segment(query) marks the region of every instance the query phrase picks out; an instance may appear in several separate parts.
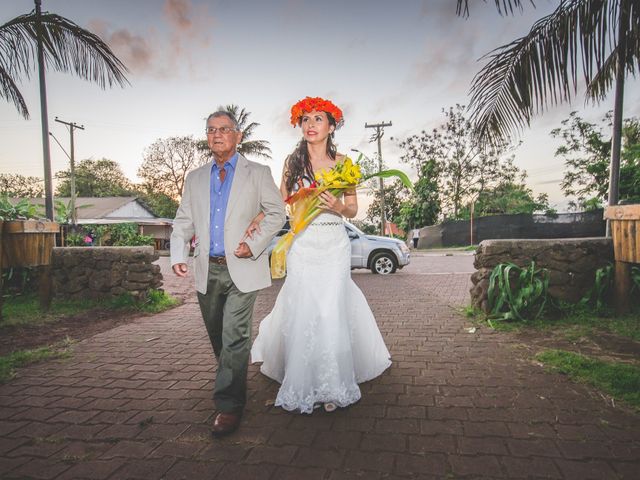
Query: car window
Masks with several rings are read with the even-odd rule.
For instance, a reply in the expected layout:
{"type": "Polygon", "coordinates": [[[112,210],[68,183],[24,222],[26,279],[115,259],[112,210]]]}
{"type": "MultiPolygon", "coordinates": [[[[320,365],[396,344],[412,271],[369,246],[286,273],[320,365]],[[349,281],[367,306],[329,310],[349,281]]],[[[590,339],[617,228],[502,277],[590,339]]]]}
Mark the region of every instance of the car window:
{"type": "Polygon", "coordinates": [[[353,231],[354,232],[361,236],[363,236],[366,234],[363,232],[354,225],[348,222],[345,222],[345,227],[349,230],[353,231]]]}

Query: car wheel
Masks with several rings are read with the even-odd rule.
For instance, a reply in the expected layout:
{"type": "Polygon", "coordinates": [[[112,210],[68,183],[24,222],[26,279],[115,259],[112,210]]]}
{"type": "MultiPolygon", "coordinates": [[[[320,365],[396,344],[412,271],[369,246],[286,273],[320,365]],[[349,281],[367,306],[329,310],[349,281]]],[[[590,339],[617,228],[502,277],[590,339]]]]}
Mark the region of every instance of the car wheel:
{"type": "Polygon", "coordinates": [[[395,273],[397,268],[396,261],[390,253],[386,253],[382,252],[375,255],[371,262],[371,269],[372,273],[385,275],[395,273]]]}

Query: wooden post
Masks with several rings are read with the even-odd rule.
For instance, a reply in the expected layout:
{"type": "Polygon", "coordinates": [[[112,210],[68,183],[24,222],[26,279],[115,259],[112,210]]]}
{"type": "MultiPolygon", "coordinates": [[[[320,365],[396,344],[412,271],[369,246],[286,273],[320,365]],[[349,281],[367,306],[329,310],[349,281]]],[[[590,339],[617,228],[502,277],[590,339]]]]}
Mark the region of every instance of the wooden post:
{"type": "Polygon", "coordinates": [[[631,280],[631,263],[640,263],[640,205],[618,205],[606,207],[604,217],[611,222],[611,231],[613,239],[615,265],[614,288],[614,303],[616,314],[621,315],[627,313],[630,309],[630,298],[632,285],[631,280]]]}
{"type": "Polygon", "coordinates": [[[614,290],[614,301],[615,311],[617,315],[624,315],[630,311],[630,294],[632,286],[631,281],[631,264],[629,263],[615,260],[615,267],[614,290]]]}
{"type": "Polygon", "coordinates": [[[52,287],[51,264],[38,267],[39,275],[39,299],[40,307],[43,311],[47,311],[50,309],[52,298],[52,287]]]}

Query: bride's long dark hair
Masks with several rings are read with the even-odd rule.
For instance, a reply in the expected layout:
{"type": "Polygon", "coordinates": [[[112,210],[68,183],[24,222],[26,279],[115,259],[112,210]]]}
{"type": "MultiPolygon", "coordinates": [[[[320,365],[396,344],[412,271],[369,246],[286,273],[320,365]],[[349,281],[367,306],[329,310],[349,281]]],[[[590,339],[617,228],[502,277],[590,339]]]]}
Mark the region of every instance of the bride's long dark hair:
{"type": "MultiPolygon", "coordinates": [[[[292,153],[288,155],[285,161],[285,184],[286,188],[289,193],[293,192],[294,186],[304,175],[313,181],[314,175],[310,159],[307,145],[307,141],[303,138],[298,144],[292,153]]],[[[334,133],[332,131],[327,138],[326,152],[329,157],[334,160],[336,159],[337,149],[333,142],[334,133]]],[[[336,127],[336,122],[333,116],[329,113],[325,112],[330,125],[336,127]]],[[[302,119],[300,119],[297,126],[301,125],[302,119]]]]}

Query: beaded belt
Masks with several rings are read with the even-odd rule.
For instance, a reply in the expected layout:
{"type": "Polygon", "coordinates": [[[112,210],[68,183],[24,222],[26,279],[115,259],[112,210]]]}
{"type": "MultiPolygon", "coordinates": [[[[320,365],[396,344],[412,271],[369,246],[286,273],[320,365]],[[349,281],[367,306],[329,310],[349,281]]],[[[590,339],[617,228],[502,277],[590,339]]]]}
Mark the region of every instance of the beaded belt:
{"type": "Polygon", "coordinates": [[[222,256],[210,256],[209,258],[209,262],[212,263],[219,265],[227,265],[227,262],[226,257],[222,256]]]}
{"type": "Polygon", "coordinates": [[[323,226],[338,225],[342,225],[343,223],[344,222],[332,221],[327,221],[323,222],[315,222],[310,224],[310,226],[323,226]]]}

